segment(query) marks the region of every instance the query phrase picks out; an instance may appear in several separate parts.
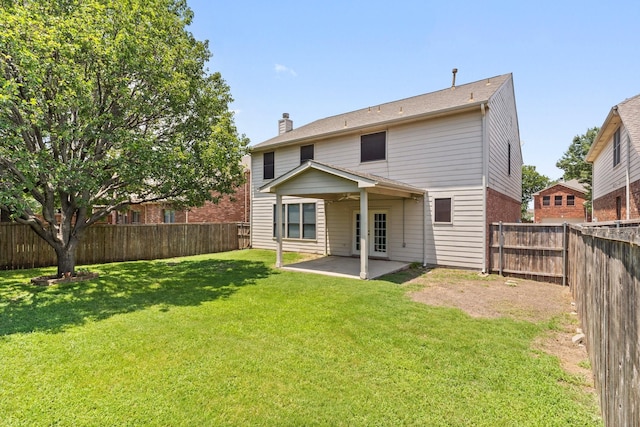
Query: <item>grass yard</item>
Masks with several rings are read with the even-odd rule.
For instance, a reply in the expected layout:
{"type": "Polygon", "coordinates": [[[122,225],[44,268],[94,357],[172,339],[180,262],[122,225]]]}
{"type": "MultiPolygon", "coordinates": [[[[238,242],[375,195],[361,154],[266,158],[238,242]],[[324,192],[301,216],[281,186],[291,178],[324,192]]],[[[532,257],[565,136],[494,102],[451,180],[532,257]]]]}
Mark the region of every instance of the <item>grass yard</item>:
{"type": "MultiPolygon", "coordinates": [[[[475,319],[457,309],[431,306],[410,300],[408,292],[417,286],[397,284],[398,279],[363,281],[273,270],[274,252],[248,250],[165,261],[118,263],[88,267],[101,274],[98,280],[39,288],[27,283],[30,278],[54,271],[46,269],[0,273],[0,425],[7,426],[228,426],[363,426],[380,425],[461,426],[602,426],[595,400],[581,389],[580,381],[561,369],[557,358],[533,349],[533,340],[553,327],[554,321],[536,323],[505,318],[475,319]]],[[[285,262],[296,259],[296,254],[286,254],[285,262]]]]}

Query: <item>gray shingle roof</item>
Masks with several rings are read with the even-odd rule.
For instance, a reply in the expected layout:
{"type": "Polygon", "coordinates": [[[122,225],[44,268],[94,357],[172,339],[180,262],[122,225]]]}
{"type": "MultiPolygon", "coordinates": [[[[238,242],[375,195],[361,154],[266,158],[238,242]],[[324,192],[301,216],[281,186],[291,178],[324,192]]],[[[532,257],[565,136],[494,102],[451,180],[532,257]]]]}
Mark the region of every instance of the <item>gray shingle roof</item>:
{"type": "Polygon", "coordinates": [[[586,193],[586,187],[576,179],[573,179],[568,181],[560,181],[550,185],[547,187],[533,194],[534,195],[538,195],[543,192],[552,188],[559,185],[571,189],[584,193],[586,193]]]}
{"type": "Polygon", "coordinates": [[[458,86],[383,104],[373,106],[350,112],[320,119],[272,138],[253,147],[254,152],[281,145],[287,145],[324,136],[351,132],[368,127],[406,121],[410,121],[429,116],[442,114],[479,105],[488,101],[491,97],[513,75],[509,73],[458,86]]]}
{"type": "Polygon", "coordinates": [[[628,133],[634,147],[640,152],[640,95],[637,95],[618,104],[618,112],[628,133]]]}
{"type": "Polygon", "coordinates": [[[611,108],[608,115],[600,129],[586,157],[587,162],[593,163],[612,136],[614,132],[622,122],[627,130],[632,146],[640,153],[640,94],[623,101],[611,108]]]}

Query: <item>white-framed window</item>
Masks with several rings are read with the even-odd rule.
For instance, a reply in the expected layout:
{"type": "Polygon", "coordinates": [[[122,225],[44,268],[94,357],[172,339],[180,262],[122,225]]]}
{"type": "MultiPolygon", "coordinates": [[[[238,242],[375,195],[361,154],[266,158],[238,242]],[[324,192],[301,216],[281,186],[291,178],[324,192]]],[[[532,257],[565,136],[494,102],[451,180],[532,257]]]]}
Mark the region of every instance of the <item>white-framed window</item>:
{"type": "MultiPolygon", "coordinates": [[[[288,203],[282,205],[282,238],[293,239],[316,240],[316,203],[288,203]]],[[[274,203],[273,208],[273,237],[276,237],[276,206],[274,203]]]]}
{"type": "Polygon", "coordinates": [[[453,197],[441,197],[439,198],[434,198],[434,222],[436,223],[451,224],[453,217],[453,197]]]}
{"type": "Polygon", "coordinates": [[[166,210],[163,210],[163,222],[166,223],[175,223],[175,210],[168,209],[164,209],[166,210]]]}

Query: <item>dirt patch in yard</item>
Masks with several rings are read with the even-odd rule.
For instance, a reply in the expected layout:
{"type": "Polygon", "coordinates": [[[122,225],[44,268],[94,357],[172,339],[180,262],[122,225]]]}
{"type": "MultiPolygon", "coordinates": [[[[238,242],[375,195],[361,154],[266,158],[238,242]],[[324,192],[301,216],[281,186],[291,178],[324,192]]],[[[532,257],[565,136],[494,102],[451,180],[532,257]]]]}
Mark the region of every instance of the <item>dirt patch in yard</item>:
{"type": "Polygon", "coordinates": [[[514,278],[507,278],[496,275],[481,275],[475,272],[449,269],[434,269],[427,272],[414,271],[414,277],[404,283],[410,286],[421,288],[410,293],[412,299],[429,305],[459,308],[473,317],[484,318],[508,317],[513,319],[534,322],[544,322],[553,321],[556,327],[539,338],[534,344],[535,348],[557,357],[560,361],[562,367],[569,373],[583,378],[585,387],[593,391],[593,377],[590,370],[586,348],[582,345],[573,344],[572,338],[576,333],[579,323],[568,287],[559,285],[514,278]]]}

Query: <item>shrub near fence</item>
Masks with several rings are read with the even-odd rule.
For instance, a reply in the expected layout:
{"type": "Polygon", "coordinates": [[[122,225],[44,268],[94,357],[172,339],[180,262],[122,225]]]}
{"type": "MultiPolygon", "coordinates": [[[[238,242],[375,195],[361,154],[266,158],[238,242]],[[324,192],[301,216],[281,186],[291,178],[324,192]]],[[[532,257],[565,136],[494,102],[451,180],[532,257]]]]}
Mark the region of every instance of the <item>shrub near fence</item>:
{"type": "MultiPolygon", "coordinates": [[[[248,225],[235,223],[205,223],[201,224],[153,224],[115,225],[96,225],[89,227],[76,252],[77,265],[125,261],[167,258],[228,251],[248,247],[248,225]]],[[[57,264],[55,253],[52,248],[48,245],[27,226],[19,224],[0,224],[0,269],[15,269],[51,266],[57,264]]]]}

